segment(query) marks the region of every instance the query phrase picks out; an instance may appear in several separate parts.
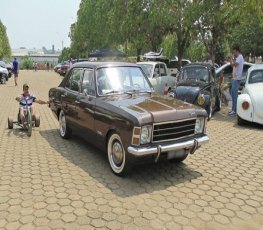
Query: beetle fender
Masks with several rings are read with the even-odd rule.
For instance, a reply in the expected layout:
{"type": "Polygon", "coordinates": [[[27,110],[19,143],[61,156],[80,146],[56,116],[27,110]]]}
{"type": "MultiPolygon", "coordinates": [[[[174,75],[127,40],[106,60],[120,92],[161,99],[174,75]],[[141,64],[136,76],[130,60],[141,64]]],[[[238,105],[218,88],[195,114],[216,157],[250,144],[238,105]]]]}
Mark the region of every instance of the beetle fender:
{"type": "Polygon", "coordinates": [[[253,107],[252,102],[249,95],[247,94],[242,94],[238,96],[237,103],[237,113],[239,117],[243,119],[248,121],[252,121],[253,119],[253,107]],[[249,106],[248,109],[244,109],[242,106],[242,105],[244,102],[248,102],[249,106]]]}

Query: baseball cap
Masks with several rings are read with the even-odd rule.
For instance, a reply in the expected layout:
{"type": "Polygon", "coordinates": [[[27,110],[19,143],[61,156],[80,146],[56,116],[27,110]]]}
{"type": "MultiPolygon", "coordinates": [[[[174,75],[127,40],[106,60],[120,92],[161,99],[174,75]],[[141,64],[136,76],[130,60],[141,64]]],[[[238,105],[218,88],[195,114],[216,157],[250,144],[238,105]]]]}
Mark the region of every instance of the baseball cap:
{"type": "Polygon", "coordinates": [[[29,85],[26,83],[23,84],[23,88],[24,90],[27,86],[29,89],[29,85]]]}

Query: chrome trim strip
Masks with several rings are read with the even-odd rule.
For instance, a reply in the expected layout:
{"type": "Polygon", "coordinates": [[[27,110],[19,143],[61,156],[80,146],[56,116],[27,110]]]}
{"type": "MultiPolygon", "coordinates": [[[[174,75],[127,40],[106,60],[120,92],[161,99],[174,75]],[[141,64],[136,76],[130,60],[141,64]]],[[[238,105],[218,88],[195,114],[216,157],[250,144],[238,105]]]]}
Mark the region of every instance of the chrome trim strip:
{"type": "Polygon", "coordinates": [[[192,139],[187,141],[177,143],[169,144],[161,144],[157,146],[153,147],[137,147],[129,146],[128,148],[128,152],[134,156],[138,157],[143,156],[151,155],[159,153],[158,152],[159,147],[161,150],[161,152],[165,152],[183,149],[190,149],[194,147],[195,147],[195,143],[197,142],[196,148],[197,147],[198,147],[205,143],[209,141],[209,137],[205,135],[201,137],[192,139]]]}

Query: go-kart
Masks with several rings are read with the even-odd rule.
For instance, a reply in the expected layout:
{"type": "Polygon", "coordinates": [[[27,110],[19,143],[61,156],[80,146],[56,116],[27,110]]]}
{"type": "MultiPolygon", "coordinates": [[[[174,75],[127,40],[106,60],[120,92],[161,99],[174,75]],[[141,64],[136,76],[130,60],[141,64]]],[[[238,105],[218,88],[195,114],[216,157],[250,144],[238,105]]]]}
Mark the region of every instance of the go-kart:
{"type": "Polygon", "coordinates": [[[17,121],[13,121],[13,119],[12,117],[8,117],[8,127],[9,129],[13,129],[13,125],[15,124],[21,127],[27,131],[27,135],[30,137],[32,133],[32,128],[33,126],[38,127],[40,126],[40,117],[41,116],[37,115],[32,116],[30,109],[28,106],[25,106],[24,111],[25,121],[23,124],[22,122],[19,115],[19,111],[17,117],[18,118],[17,121]]]}

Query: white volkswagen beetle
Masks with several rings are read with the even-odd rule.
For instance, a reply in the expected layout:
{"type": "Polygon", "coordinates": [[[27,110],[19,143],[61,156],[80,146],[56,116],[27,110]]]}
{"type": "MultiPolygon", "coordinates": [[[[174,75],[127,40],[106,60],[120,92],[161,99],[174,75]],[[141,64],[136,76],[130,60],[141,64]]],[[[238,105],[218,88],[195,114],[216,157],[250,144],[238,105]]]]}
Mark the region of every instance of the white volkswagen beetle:
{"type": "Polygon", "coordinates": [[[238,96],[237,103],[237,121],[238,125],[242,125],[246,123],[246,121],[253,122],[261,124],[263,124],[263,64],[256,64],[249,68],[248,70],[246,79],[242,93],[238,96]]]}

